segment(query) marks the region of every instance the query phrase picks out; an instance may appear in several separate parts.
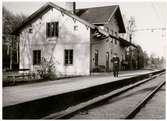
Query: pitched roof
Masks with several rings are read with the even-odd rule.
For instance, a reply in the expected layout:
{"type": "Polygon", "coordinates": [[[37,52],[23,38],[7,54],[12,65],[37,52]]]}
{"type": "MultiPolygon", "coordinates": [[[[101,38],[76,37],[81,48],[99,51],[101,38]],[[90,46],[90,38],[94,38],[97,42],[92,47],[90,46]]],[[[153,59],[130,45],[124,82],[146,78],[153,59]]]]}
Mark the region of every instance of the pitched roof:
{"type": "Polygon", "coordinates": [[[112,5],[114,6],[110,6],[98,7],[90,8],[80,9],[76,10],[76,15],[77,15],[81,18],[93,24],[105,24],[109,22],[109,20],[113,17],[114,13],[118,22],[118,25],[120,29],[119,30],[120,33],[124,33],[126,32],[124,24],[121,13],[120,9],[118,5],[112,5]]]}
{"type": "Polygon", "coordinates": [[[71,13],[71,12],[68,11],[50,2],[48,2],[35,12],[31,15],[24,21],[23,21],[22,25],[12,32],[12,34],[16,34],[28,24],[32,22],[48,11],[53,8],[54,8],[71,17],[90,27],[94,29],[95,27],[94,25],[88,22],[83,19],[82,19],[76,15],[71,13]]]}
{"type": "Polygon", "coordinates": [[[117,7],[118,6],[113,5],[115,6],[111,6],[97,7],[92,8],[78,9],[77,11],[77,15],[81,16],[79,17],[85,20],[90,22],[91,23],[106,23],[110,17],[114,10],[115,11],[117,7]],[[81,12],[84,11],[83,13],[81,12]]]}

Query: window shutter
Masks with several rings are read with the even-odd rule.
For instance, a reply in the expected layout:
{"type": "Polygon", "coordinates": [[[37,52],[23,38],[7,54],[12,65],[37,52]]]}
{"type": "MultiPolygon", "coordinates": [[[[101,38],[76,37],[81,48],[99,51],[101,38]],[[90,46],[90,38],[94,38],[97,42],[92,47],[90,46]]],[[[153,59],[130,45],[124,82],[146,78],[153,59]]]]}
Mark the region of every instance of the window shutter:
{"type": "Polygon", "coordinates": [[[59,29],[59,24],[60,23],[56,22],[56,30],[55,28],[56,32],[56,36],[58,37],[59,29]]]}

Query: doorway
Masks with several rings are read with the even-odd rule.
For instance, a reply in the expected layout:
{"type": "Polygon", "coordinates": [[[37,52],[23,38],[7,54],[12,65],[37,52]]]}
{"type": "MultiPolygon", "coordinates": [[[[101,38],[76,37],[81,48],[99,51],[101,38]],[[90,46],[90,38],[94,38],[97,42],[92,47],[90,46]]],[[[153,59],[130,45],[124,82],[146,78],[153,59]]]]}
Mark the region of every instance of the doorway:
{"type": "Polygon", "coordinates": [[[98,50],[95,50],[95,68],[99,67],[98,66],[98,57],[99,53],[98,50]]]}
{"type": "Polygon", "coordinates": [[[106,72],[109,72],[109,52],[106,52],[106,72]]]}

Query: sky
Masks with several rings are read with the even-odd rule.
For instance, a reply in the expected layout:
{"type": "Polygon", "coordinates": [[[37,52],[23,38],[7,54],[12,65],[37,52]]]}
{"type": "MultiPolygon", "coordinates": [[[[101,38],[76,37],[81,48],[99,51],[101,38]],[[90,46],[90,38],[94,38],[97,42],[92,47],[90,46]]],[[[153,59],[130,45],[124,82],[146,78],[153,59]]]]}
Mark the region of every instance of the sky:
{"type": "MultiPolygon", "coordinates": [[[[136,26],[135,36],[132,39],[133,42],[139,44],[143,49],[145,51],[150,55],[153,54],[160,57],[162,56],[166,56],[166,31],[159,30],[155,30],[153,31],[149,29],[156,28],[166,28],[166,18],[167,14],[166,12],[167,6],[167,2],[163,1],[159,2],[158,1],[152,2],[154,1],[148,1],[144,2],[144,1],[139,2],[139,1],[135,2],[129,1],[124,2],[122,1],[116,2],[118,1],[110,2],[103,2],[105,1],[97,2],[83,2],[77,1],[76,4],[76,8],[86,8],[91,7],[104,6],[119,5],[122,15],[126,16],[127,21],[131,16],[135,18],[136,26]],[[150,30],[138,31],[142,29],[148,29],[150,30]]],[[[4,2],[1,4],[7,8],[7,9],[16,14],[25,14],[29,16],[30,15],[37,10],[43,5],[47,2],[31,2],[33,1],[25,2],[13,2],[7,1],[9,2],[4,2]]],[[[63,7],[65,3],[54,3],[63,7]]]]}

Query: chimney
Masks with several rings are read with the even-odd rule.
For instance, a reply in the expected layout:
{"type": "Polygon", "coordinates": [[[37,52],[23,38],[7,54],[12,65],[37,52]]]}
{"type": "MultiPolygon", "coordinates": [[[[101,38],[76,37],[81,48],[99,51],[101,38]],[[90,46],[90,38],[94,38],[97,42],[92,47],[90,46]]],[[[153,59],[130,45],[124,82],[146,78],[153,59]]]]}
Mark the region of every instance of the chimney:
{"type": "Polygon", "coordinates": [[[73,14],[76,14],[76,2],[73,2],[73,14]]]}
{"type": "Polygon", "coordinates": [[[66,2],[65,5],[65,9],[69,11],[74,14],[76,13],[76,3],[74,2],[66,2]]]}

